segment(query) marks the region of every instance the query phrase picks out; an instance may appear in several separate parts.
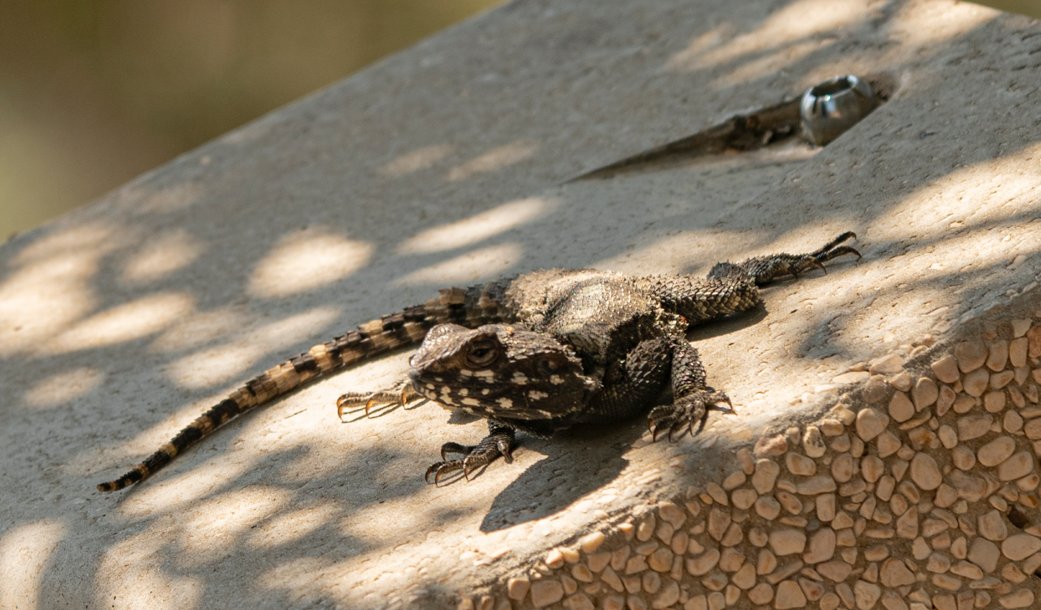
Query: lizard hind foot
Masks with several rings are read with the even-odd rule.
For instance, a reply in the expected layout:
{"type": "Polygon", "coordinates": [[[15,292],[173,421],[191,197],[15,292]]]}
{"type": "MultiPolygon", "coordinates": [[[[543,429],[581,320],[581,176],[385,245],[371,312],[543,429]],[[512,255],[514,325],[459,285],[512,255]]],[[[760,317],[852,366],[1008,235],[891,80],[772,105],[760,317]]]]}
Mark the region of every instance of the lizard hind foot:
{"type": "Polygon", "coordinates": [[[680,439],[686,434],[695,435],[704,427],[709,410],[717,410],[735,414],[731,401],[725,393],[711,388],[705,388],[687,394],[675,400],[672,404],[655,407],[648,415],[648,426],[653,441],[657,441],[663,433],[670,442],[680,439]]]}
{"type": "Polygon", "coordinates": [[[399,407],[406,408],[413,402],[419,402],[422,397],[417,393],[409,382],[404,382],[387,389],[373,392],[349,392],[342,395],[337,399],[337,413],[340,420],[344,421],[345,414],[352,415],[358,411],[364,411],[363,417],[376,417],[399,407]]]}

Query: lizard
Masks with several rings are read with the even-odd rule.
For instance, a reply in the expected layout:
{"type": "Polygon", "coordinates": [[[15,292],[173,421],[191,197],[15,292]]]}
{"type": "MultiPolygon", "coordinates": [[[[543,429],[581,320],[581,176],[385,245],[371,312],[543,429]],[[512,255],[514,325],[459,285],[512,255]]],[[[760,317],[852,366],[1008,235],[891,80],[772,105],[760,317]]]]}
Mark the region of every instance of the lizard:
{"type": "Polygon", "coordinates": [[[437,484],[447,475],[469,475],[500,457],[511,463],[518,431],[544,438],[573,426],[619,422],[646,412],[652,441],[664,435],[670,440],[701,431],[710,410],[733,410],[728,395],[710,386],[698,352],[685,338],[688,328],[757,308],[762,302],[760,288],[815,268],[827,272],[824,263],[845,254],[862,255],[846,243],[857,235],[847,231],[810,253],[756,256],[737,263],[716,263],[704,279],[685,274],[637,276],[593,269],[552,269],[535,271],[465,288],[447,288],[427,302],[376,318],[260,373],[194,420],[150,456],[117,479],[97,484],[98,491],[113,492],[143,481],[230,420],[293,391],[313,379],[403,347],[420,344],[409,360],[408,379],[387,390],[345,393],[336,401],[339,418],[351,409],[406,405],[415,400],[430,401],[486,419],[489,433],[474,446],[448,442],[441,447],[441,459],[426,469],[425,480],[437,484]]]}

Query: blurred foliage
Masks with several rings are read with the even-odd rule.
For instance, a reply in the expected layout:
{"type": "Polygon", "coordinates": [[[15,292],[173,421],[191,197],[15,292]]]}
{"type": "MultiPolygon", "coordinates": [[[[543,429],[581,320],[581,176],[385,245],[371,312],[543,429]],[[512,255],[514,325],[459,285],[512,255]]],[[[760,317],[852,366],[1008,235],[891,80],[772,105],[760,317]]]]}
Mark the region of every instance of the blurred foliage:
{"type": "Polygon", "coordinates": [[[497,4],[499,0],[312,0],[306,3],[283,0],[37,0],[0,0],[0,241],[13,232],[28,229],[72,207],[78,205],[179,154],[298,97],[344,77],[370,63],[477,12],[497,4]]]}
{"type": "Polygon", "coordinates": [[[974,0],[976,3],[1009,12],[1018,13],[1041,19],[1041,0],[974,0]]]}

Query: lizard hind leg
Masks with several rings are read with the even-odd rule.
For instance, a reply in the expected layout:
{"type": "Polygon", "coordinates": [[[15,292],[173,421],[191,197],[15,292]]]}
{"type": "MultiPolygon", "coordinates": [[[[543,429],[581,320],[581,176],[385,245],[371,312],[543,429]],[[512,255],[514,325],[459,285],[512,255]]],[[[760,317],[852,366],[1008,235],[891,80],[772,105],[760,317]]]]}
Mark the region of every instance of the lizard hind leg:
{"type": "Polygon", "coordinates": [[[673,404],[657,406],[648,413],[648,426],[654,442],[664,433],[670,442],[687,434],[696,435],[704,426],[709,410],[734,411],[730,398],[724,393],[706,385],[705,372],[696,349],[680,337],[673,341],[672,370],[672,382],[673,404]]]}

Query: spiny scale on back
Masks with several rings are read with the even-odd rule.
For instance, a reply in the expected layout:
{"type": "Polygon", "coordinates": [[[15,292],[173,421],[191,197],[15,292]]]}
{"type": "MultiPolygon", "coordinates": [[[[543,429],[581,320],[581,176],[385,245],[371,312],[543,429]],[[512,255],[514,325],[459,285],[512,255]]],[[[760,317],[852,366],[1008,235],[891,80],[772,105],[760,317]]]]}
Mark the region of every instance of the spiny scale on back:
{"type": "Polygon", "coordinates": [[[441,458],[426,471],[436,482],[450,473],[466,475],[501,456],[509,463],[517,430],[543,436],[576,425],[614,422],[647,412],[653,437],[681,435],[701,428],[708,410],[730,404],[727,395],[709,386],[697,352],[683,336],[688,327],[754,308],[760,303],[759,286],[812,269],[838,256],[860,253],[842,243],[856,236],[848,231],[812,253],[798,255],[780,254],[715,265],[706,279],[683,275],[631,276],[596,270],[542,270],[465,289],[449,288],[427,302],[371,321],[259,374],[200,416],[147,459],[116,480],[98,484],[99,491],[116,491],[147,478],[188,448],[236,416],[286,394],[314,378],[404,346],[423,343],[410,360],[409,380],[394,388],[377,392],[344,394],[338,402],[338,412],[375,404],[402,405],[417,396],[488,419],[489,434],[476,445],[443,444],[441,458]],[[664,404],[657,404],[663,395],[672,395],[664,404]]]}

